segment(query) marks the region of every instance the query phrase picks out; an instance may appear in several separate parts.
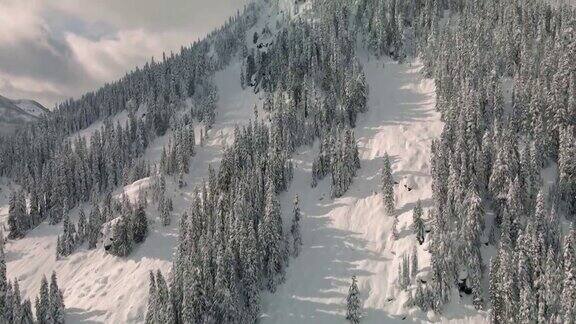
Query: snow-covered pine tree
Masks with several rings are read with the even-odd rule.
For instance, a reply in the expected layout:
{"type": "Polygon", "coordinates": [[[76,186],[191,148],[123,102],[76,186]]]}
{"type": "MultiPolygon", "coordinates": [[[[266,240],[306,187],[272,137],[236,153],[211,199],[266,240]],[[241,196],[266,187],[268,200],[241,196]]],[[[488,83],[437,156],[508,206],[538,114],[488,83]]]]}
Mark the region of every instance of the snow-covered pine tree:
{"type": "Polygon", "coordinates": [[[0,231],[0,319],[5,317],[7,307],[11,307],[6,304],[7,285],[8,285],[6,273],[6,258],[4,250],[4,240],[3,235],[0,231]]]}
{"type": "Polygon", "coordinates": [[[22,307],[21,316],[19,322],[19,323],[24,324],[34,324],[34,319],[32,311],[32,307],[31,303],[29,299],[27,299],[23,302],[22,307]]]}
{"type": "Polygon", "coordinates": [[[97,204],[93,204],[91,209],[90,216],[87,227],[87,234],[88,248],[91,249],[95,248],[101,236],[101,228],[103,221],[99,206],[97,204]]]}
{"type": "Polygon", "coordinates": [[[39,294],[36,298],[35,302],[36,316],[37,322],[40,324],[47,324],[49,323],[51,307],[50,302],[50,294],[49,289],[48,282],[45,276],[43,276],[41,282],[39,294]]]}
{"type": "Polygon", "coordinates": [[[145,321],[146,324],[152,324],[156,323],[157,313],[158,311],[156,299],[157,299],[156,280],[153,271],[150,271],[149,292],[148,297],[148,301],[146,314],[145,321]]]}
{"type": "Polygon", "coordinates": [[[573,226],[565,241],[564,248],[563,262],[564,276],[561,303],[562,321],[568,324],[572,324],[576,322],[576,230],[573,226]]]}
{"type": "Polygon", "coordinates": [[[156,276],[156,312],[155,316],[156,320],[156,323],[174,323],[174,312],[172,306],[169,289],[167,284],[161,272],[158,269],[156,276]]]}
{"type": "Polygon", "coordinates": [[[137,208],[133,211],[131,224],[132,226],[132,233],[133,239],[135,243],[139,243],[143,242],[146,238],[148,234],[148,223],[146,213],[143,206],[141,202],[138,202],[137,208]]]}
{"type": "Polygon", "coordinates": [[[423,214],[423,212],[420,199],[418,201],[416,206],[413,210],[413,230],[420,245],[424,244],[425,235],[425,231],[424,222],[422,218],[423,214]]]}
{"type": "Polygon", "coordinates": [[[411,278],[415,279],[418,273],[419,269],[418,262],[418,258],[417,247],[413,245],[413,249],[411,259],[411,278]]]}
{"type": "Polygon", "coordinates": [[[132,250],[133,246],[133,239],[130,224],[129,215],[122,214],[114,225],[112,229],[112,242],[109,251],[111,254],[122,257],[128,256],[132,250]]]}
{"type": "Polygon", "coordinates": [[[76,244],[79,245],[83,244],[86,239],[87,233],[87,227],[85,211],[82,207],[79,212],[79,216],[75,240],[76,244]]]}
{"type": "Polygon", "coordinates": [[[7,286],[5,298],[5,302],[6,306],[3,321],[7,323],[13,323],[14,321],[14,298],[12,282],[8,281],[7,286]]]}
{"type": "Polygon", "coordinates": [[[162,196],[158,204],[158,210],[160,214],[160,218],[163,226],[166,226],[170,225],[171,221],[171,213],[173,209],[172,201],[170,197],[162,196]]]}
{"type": "Polygon", "coordinates": [[[282,227],[282,221],[280,207],[277,197],[273,180],[269,177],[266,182],[266,197],[263,217],[259,225],[258,230],[261,245],[264,249],[263,254],[263,273],[266,280],[265,287],[273,293],[276,289],[277,285],[284,280],[284,267],[283,260],[285,259],[282,253],[283,234],[282,227]]]}
{"type": "Polygon", "coordinates": [[[392,172],[391,165],[389,157],[387,153],[385,153],[383,158],[382,177],[382,193],[384,204],[385,212],[389,215],[393,215],[394,211],[394,191],[393,187],[394,185],[394,181],[392,176],[392,172]]]}
{"type": "Polygon", "coordinates": [[[296,258],[299,254],[301,249],[302,243],[302,238],[300,230],[300,221],[301,215],[299,205],[299,200],[297,194],[294,199],[293,215],[291,228],[290,230],[292,237],[292,255],[296,258]]]}
{"type": "Polygon", "coordinates": [[[398,228],[399,218],[398,220],[398,215],[394,215],[394,218],[392,226],[392,236],[393,240],[398,240],[399,236],[398,228]]]}
{"type": "Polygon", "coordinates": [[[63,297],[63,295],[58,286],[56,274],[57,273],[53,272],[51,278],[50,286],[49,291],[49,301],[47,315],[47,319],[48,323],[53,324],[64,324],[65,320],[65,307],[63,297]]]}
{"type": "Polygon", "coordinates": [[[23,237],[27,229],[26,226],[26,221],[27,216],[26,211],[26,203],[22,191],[13,191],[10,197],[8,216],[8,225],[9,231],[8,238],[14,239],[23,237]]]}
{"type": "Polygon", "coordinates": [[[360,297],[360,293],[357,284],[357,280],[356,276],[353,276],[351,286],[350,284],[348,295],[346,300],[347,302],[347,306],[346,319],[354,324],[358,324],[362,316],[362,307],[360,297]]]}
{"type": "Polygon", "coordinates": [[[20,291],[18,281],[14,280],[13,288],[12,311],[13,321],[16,323],[21,319],[22,315],[22,304],[20,291]]]}

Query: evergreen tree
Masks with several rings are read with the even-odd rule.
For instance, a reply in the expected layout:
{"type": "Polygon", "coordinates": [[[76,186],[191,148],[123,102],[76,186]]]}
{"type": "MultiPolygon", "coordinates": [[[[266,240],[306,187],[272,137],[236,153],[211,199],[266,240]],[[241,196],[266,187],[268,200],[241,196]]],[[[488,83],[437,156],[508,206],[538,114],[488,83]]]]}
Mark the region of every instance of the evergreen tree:
{"type": "Polygon", "coordinates": [[[263,218],[259,225],[258,231],[261,245],[264,249],[263,254],[263,272],[266,279],[266,288],[272,292],[274,292],[278,284],[283,281],[284,275],[284,268],[282,250],[283,237],[282,230],[282,221],[280,207],[272,180],[268,177],[267,184],[266,199],[263,218]]]}
{"type": "Polygon", "coordinates": [[[114,224],[112,231],[112,241],[110,249],[110,253],[115,254],[113,255],[124,257],[129,255],[132,250],[133,246],[133,240],[130,226],[128,216],[123,214],[119,217],[118,221],[114,224]]]}
{"type": "Polygon", "coordinates": [[[398,240],[399,236],[398,227],[398,221],[399,223],[398,215],[395,215],[394,218],[392,226],[392,237],[394,240],[398,240]]]}
{"type": "Polygon", "coordinates": [[[418,257],[417,250],[416,246],[413,246],[413,248],[411,260],[411,276],[412,278],[416,278],[417,275],[419,270],[418,265],[418,257]]]}
{"type": "Polygon", "coordinates": [[[94,204],[91,211],[89,221],[88,220],[87,232],[88,248],[91,249],[95,248],[101,236],[102,216],[98,205],[94,204]]]}
{"type": "Polygon", "coordinates": [[[47,319],[49,324],[63,324],[65,321],[65,315],[63,295],[58,287],[56,274],[57,273],[53,272],[51,278],[49,293],[49,302],[48,306],[47,319]]]}
{"type": "Polygon", "coordinates": [[[565,240],[564,249],[564,254],[563,258],[564,266],[564,277],[561,301],[562,319],[564,323],[572,324],[576,322],[576,231],[573,227],[565,240]]]}
{"type": "Polygon", "coordinates": [[[388,215],[392,215],[394,212],[394,188],[393,190],[394,181],[392,176],[392,172],[389,157],[386,152],[383,158],[382,177],[382,192],[384,203],[385,211],[388,215]]]}
{"type": "Polygon", "coordinates": [[[171,221],[171,213],[173,209],[172,205],[172,201],[171,198],[168,198],[164,196],[160,199],[160,201],[158,205],[158,209],[160,213],[160,216],[163,226],[167,226],[170,225],[171,221]]]}
{"type": "Polygon", "coordinates": [[[7,323],[12,323],[14,320],[14,295],[12,283],[9,281],[7,285],[5,300],[6,308],[5,307],[4,321],[7,323]]]}
{"type": "Polygon", "coordinates": [[[51,324],[50,320],[51,316],[50,311],[51,313],[50,295],[48,286],[48,282],[45,276],[43,276],[41,283],[39,295],[36,299],[35,304],[37,322],[40,324],[51,324]]]}
{"type": "Polygon", "coordinates": [[[20,291],[18,281],[14,279],[13,290],[12,306],[13,322],[17,322],[21,319],[22,315],[22,303],[20,291]]]}
{"type": "Polygon", "coordinates": [[[85,209],[80,209],[79,214],[79,218],[76,233],[76,239],[75,237],[76,244],[80,245],[83,244],[86,238],[87,234],[87,229],[86,216],[84,210],[85,209]]]}
{"type": "Polygon", "coordinates": [[[22,307],[21,314],[20,318],[19,323],[24,324],[33,324],[34,322],[34,318],[33,316],[31,303],[29,299],[27,299],[23,302],[22,307]]]}
{"type": "Polygon", "coordinates": [[[156,275],[156,290],[157,288],[156,297],[156,323],[174,323],[174,313],[172,308],[172,304],[168,287],[166,282],[161,272],[159,270],[156,275]]]}
{"type": "Polygon", "coordinates": [[[347,306],[346,319],[350,321],[350,322],[354,324],[358,324],[360,321],[362,313],[360,297],[359,289],[358,289],[356,276],[353,276],[351,286],[350,286],[347,298],[347,306]]]}
{"type": "Polygon", "coordinates": [[[299,205],[298,195],[297,194],[294,200],[293,215],[292,223],[290,232],[292,236],[292,255],[296,258],[299,254],[301,249],[302,243],[302,239],[300,231],[300,224],[299,224],[301,216],[299,205]]]}
{"type": "Polygon", "coordinates": [[[423,213],[420,200],[418,200],[417,204],[413,211],[413,229],[417,239],[420,245],[424,243],[425,231],[424,223],[422,218],[423,214],[423,213]]]}
{"type": "Polygon", "coordinates": [[[14,191],[11,195],[10,199],[8,217],[8,222],[9,232],[8,237],[14,239],[23,237],[27,228],[26,227],[26,203],[22,191],[14,191]]]}
{"type": "Polygon", "coordinates": [[[139,243],[143,242],[146,238],[148,234],[148,223],[143,204],[139,202],[137,207],[132,214],[133,218],[131,222],[133,228],[132,229],[133,239],[135,243],[139,243]]]}
{"type": "Polygon", "coordinates": [[[0,231],[0,319],[5,317],[7,310],[7,308],[11,306],[6,304],[7,287],[8,285],[6,274],[6,258],[4,250],[4,240],[3,235],[0,231]]]}
{"type": "Polygon", "coordinates": [[[154,324],[157,317],[157,305],[156,298],[157,300],[156,282],[155,277],[153,271],[150,271],[150,277],[149,290],[147,310],[146,314],[145,323],[148,324],[154,324]]]}

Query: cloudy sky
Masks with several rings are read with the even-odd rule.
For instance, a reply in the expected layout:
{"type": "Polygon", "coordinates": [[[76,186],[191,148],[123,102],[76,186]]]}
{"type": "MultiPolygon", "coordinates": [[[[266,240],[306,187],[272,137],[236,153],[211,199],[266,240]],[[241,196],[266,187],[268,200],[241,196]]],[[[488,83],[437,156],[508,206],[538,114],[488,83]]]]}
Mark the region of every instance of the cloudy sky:
{"type": "Polygon", "coordinates": [[[163,51],[178,51],[181,45],[186,45],[205,35],[243,7],[248,0],[19,0],[0,0],[0,95],[15,99],[22,98],[34,99],[51,109],[56,102],[71,97],[75,97],[88,90],[94,89],[106,82],[113,81],[138,65],[140,66],[152,57],[161,57],[163,51]]]}

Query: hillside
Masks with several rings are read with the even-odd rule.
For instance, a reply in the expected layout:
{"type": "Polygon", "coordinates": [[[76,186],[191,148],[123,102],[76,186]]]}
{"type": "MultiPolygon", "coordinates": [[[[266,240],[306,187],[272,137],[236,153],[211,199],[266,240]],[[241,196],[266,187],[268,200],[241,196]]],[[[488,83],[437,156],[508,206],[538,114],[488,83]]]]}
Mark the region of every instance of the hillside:
{"type": "Polygon", "coordinates": [[[14,100],[1,96],[0,97],[0,134],[6,134],[11,132],[19,126],[25,123],[37,120],[41,116],[49,111],[41,105],[35,101],[26,99],[14,100]]]}
{"type": "MultiPolygon", "coordinates": [[[[70,323],[409,323],[576,322],[576,231],[574,224],[576,184],[574,154],[576,106],[576,12],[566,7],[553,7],[541,2],[416,1],[412,3],[383,0],[257,0],[204,39],[136,69],[119,80],[81,97],[61,104],[40,123],[33,123],[45,111],[38,103],[0,98],[0,120],[13,129],[18,122],[30,122],[30,130],[0,142],[0,219],[7,239],[0,254],[0,321],[15,322],[10,316],[33,316],[26,302],[42,294],[42,279],[56,273],[65,308],[51,302],[47,307],[70,323]]],[[[41,305],[33,315],[43,317],[41,305]]],[[[59,298],[56,289],[49,298],[59,298]]]]}

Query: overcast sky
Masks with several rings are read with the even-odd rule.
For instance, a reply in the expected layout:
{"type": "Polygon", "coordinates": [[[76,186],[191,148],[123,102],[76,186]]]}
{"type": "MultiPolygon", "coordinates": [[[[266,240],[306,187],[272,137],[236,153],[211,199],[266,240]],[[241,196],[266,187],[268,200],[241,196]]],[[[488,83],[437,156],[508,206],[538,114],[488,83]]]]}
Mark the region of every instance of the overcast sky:
{"type": "Polygon", "coordinates": [[[56,102],[71,97],[76,97],[105,83],[117,79],[133,68],[142,65],[152,57],[161,57],[162,52],[178,51],[181,45],[186,45],[205,35],[243,7],[248,0],[32,0],[0,0],[0,95],[15,99],[24,98],[34,99],[51,109],[56,102]]]}

